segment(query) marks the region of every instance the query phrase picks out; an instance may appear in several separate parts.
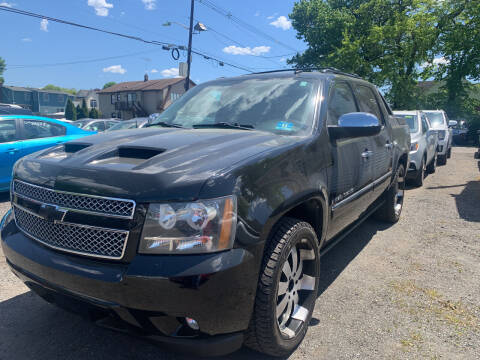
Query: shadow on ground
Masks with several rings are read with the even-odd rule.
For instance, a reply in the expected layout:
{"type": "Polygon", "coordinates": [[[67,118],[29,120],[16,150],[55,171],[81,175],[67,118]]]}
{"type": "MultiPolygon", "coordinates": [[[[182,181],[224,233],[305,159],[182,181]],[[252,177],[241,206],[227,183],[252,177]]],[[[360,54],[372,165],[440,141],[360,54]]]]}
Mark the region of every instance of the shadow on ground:
{"type": "Polygon", "coordinates": [[[0,202],[4,202],[9,201],[10,197],[10,193],[8,192],[0,192],[0,202]]]}
{"type": "MultiPolygon", "coordinates": [[[[78,316],[71,314],[45,302],[33,293],[29,291],[0,303],[0,359],[30,359],[34,358],[38,360],[55,358],[70,359],[102,358],[119,360],[124,359],[189,359],[193,357],[169,352],[156,345],[135,337],[100,328],[78,316]]],[[[372,220],[367,220],[335,247],[322,257],[322,273],[319,292],[319,296],[329,287],[348,265],[362,250],[370,241],[377,231],[386,229],[388,225],[372,220]]],[[[219,359],[241,360],[246,359],[271,359],[248,349],[244,348],[235,353],[219,359]]],[[[321,319],[313,319],[309,326],[321,326],[321,319]]]]}

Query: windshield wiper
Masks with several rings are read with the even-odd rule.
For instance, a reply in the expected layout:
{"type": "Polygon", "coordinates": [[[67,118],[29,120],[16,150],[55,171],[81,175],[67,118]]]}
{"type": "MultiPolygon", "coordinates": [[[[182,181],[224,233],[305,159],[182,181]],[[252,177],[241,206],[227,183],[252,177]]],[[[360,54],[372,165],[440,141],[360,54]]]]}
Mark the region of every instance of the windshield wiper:
{"type": "Polygon", "coordinates": [[[223,122],[218,122],[220,123],[206,124],[198,124],[191,126],[194,128],[220,128],[233,129],[250,130],[254,129],[254,125],[244,124],[231,123],[223,122]]]}
{"type": "Polygon", "coordinates": [[[152,123],[145,126],[148,127],[159,126],[163,127],[180,128],[186,128],[181,125],[177,124],[162,122],[155,122],[157,123],[152,123]]]}

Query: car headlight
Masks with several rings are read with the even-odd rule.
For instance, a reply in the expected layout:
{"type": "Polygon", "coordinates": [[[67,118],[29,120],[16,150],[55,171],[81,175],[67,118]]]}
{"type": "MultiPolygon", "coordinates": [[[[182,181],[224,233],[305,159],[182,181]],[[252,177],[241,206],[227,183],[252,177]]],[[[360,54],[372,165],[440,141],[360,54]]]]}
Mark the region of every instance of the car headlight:
{"type": "Polygon", "coordinates": [[[417,151],[419,147],[419,146],[418,142],[413,142],[412,144],[411,142],[410,151],[417,151]]]}
{"type": "Polygon", "coordinates": [[[220,251],[232,248],[235,236],[237,217],[237,204],[235,195],[220,198],[187,203],[150,203],[142,233],[139,252],[146,254],[171,254],[206,253],[220,251]]]}

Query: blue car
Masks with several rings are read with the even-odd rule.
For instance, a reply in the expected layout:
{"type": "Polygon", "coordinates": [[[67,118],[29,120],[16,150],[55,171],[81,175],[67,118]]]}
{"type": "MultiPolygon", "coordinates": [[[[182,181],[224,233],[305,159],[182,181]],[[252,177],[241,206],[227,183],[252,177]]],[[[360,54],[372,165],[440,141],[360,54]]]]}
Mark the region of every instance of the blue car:
{"type": "Polygon", "coordinates": [[[53,119],[35,116],[21,115],[8,115],[4,116],[0,116],[0,191],[8,191],[10,186],[12,168],[15,162],[20,158],[31,153],[62,143],[85,136],[95,134],[94,132],[82,130],[65,122],[53,119]]]}

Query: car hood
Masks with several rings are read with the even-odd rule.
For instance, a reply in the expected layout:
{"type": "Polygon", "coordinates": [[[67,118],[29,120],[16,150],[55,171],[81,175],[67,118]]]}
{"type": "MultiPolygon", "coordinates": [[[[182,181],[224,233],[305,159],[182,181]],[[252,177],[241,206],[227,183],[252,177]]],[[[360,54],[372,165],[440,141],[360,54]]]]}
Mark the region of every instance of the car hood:
{"type": "Polygon", "coordinates": [[[14,176],[24,181],[60,190],[78,193],[129,198],[139,201],[168,200],[188,200],[197,198],[203,185],[207,179],[217,175],[254,155],[288,145],[298,141],[298,137],[277,135],[266,132],[224,129],[182,129],[148,128],[146,129],[123,130],[95,135],[69,142],[63,145],[30,155],[17,163],[14,176]]]}

